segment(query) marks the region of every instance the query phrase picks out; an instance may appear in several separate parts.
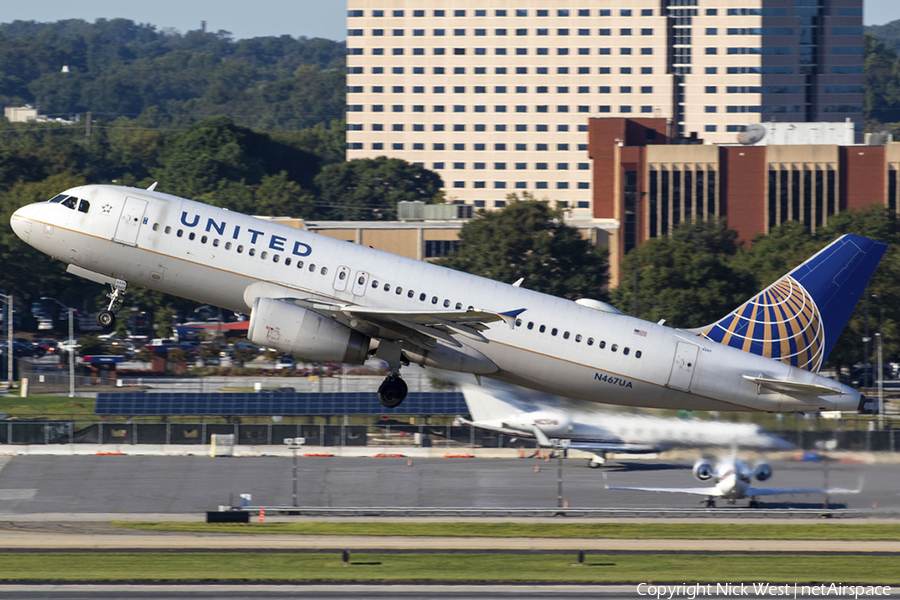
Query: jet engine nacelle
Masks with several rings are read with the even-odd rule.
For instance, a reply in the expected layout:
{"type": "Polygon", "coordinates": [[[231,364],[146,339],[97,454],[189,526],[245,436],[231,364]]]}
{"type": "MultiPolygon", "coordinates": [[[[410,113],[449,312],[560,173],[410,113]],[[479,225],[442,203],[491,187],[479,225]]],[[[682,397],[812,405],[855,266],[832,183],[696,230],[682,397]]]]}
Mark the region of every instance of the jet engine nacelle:
{"type": "Polygon", "coordinates": [[[256,298],[253,303],[247,337],[251,342],[310,360],[339,362],[353,364],[361,364],[365,362],[371,338],[320,314],[282,300],[270,298],[256,298]]]}
{"type": "Polygon", "coordinates": [[[770,478],[772,474],[772,469],[769,464],[764,462],[760,462],[755,466],[754,471],[754,475],[758,481],[764,481],[770,478]]]}
{"type": "Polygon", "coordinates": [[[706,459],[698,459],[693,466],[693,474],[698,480],[705,481],[713,477],[714,473],[714,466],[706,459]]]}
{"type": "Polygon", "coordinates": [[[507,427],[527,432],[531,432],[534,426],[538,427],[549,437],[568,437],[573,429],[570,416],[563,413],[548,411],[537,411],[528,413],[520,413],[503,420],[507,427]]]}

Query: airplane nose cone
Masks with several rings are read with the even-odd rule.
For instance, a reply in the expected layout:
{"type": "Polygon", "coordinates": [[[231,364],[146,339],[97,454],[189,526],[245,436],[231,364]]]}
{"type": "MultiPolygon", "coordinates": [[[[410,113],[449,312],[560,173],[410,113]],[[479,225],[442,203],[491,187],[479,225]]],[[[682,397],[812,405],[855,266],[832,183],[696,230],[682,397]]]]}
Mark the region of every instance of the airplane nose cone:
{"type": "Polygon", "coordinates": [[[27,243],[28,242],[32,227],[32,220],[25,215],[26,207],[24,207],[19,209],[11,216],[10,223],[13,230],[20,239],[27,243]]]}

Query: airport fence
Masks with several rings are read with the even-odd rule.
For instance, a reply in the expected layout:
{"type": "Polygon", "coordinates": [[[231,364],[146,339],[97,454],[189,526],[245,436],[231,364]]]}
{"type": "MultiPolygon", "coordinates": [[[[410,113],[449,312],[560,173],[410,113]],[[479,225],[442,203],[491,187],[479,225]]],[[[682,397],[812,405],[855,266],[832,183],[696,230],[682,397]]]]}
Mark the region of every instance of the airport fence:
{"type": "MultiPolygon", "coordinates": [[[[533,441],[465,426],[445,425],[381,423],[363,424],[309,424],[183,423],[120,423],[65,421],[9,421],[0,421],[0,444],[154,444],[158,445],[209,444],[212,434],[234,434],[236,445],[282,445],[286,438],[304,437],[308,446],[342,447],[349,446],[387,447],[524,448],[530,451],[536,447],[533,441]]],[[[900,452],[900,429],[849,431],[780,431],[779,435],[804,451],[849,451],[900,452]]]]}

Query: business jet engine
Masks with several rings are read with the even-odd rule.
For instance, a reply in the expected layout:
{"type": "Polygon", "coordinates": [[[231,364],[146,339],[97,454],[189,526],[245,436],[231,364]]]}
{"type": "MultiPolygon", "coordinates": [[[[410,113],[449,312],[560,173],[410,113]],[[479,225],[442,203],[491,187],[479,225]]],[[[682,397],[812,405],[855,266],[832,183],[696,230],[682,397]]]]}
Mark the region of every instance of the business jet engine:
{"type": "Polygon", "coordinates": [[[772,474],[772,469],[769,464],[764,462],[760,462],[755,465],[754,471],[754,475],[758,481],[764,481],[770,478],[772,474]]]}
{"type": "Polygon", "coordinates": [[[338,362],[352,364],[361,364],[365,362],[371,338],[318,313],[293,304],[288,301],[269,298],[256,298],[253,304],[247,337],[251,342],[310,360],[338,362]]]}
{"type": "Polygon", "coordinates": [[[714,466],[706,459],[701,458],[695,462],[693,469],[693,473],[696,478],[702,481],[709,480],[714,474],[714,466]]]}

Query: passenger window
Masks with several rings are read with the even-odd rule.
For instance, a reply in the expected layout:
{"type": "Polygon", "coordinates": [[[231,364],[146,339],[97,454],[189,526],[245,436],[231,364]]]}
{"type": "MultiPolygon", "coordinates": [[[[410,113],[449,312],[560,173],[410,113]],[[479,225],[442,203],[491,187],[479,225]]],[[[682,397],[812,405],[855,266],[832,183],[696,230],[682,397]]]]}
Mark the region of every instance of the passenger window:
{"type": "Polygon", "coordinates": [[[322,275],[326,275],[328,271],[328,268],[326,267],[322,267],[320,271],[320,272],[322,275]]]}
{"type": "Polygon", "coordinates": [[[551,331],[551,335],[554,336],[556,336],[558,332],[557,328],[553,328],[551,331]]]}
{"type": "Polygon", "coordinates": [[[412,299],[413,298],[415,294],[413,290],[409,290],[407,294],[408,298],[412,299]]]}
{"type": "Polygon", "coordinates": [[[438,302],[438,297],[434,296],[433,296],[431,300],[432,305],[433,304],[437,304],[438,302]]]}
{"type": "Polygon", "coordinates": [[[365,283],[365,276],[360,276],[358,279],[358,285],[364,285],[365,283]]]}
{"type": "Polygon", "coordinates": [[[456,311],[457,310],[461,310],[462,306],[462,304],[458,302],[457,302],[455,306],[456,311]]]}
{"type": "Polygon", "coordinates": [[[171,226],[166,226],[164,230],[165,235],[166,234],[170,234],[171,232],[171,226]]]}
{"type": "Polygon", "coordinates": [[[402,293],[402,287],[398,286],[399,287],[395,288],[395,294],[397,295],[401,295],[402,293]]]}
{"type": "Polygon", "coordinates": [[[288,266],[291,264],[292,260],[290,257],[286,257],[284,263],[287,267],[288,266]]]}
{"type": "Polygon", "coordinates": [[[642,352],[639,350],[635,352],[635,357],[639,359],[642,355],[642,352]]]}
{"type": "MultiPolygon", "coordinates": [[[[90,206],[89,202],[85,200],[81,200],[78,207],[78,211],[84,213],[88,213],[90,208],[90,206]]],[[[156,228],[158,229],[158,224],[156,224],[156,228]]]]}
{"type": "Polygon", "coordinates": [[[238,245],[236,249],[237,253],[242,253],[244,248],[242,245],[238,245]]]}
{"type": "Polygon", "coordinates": [[[532,331],[534,324],[533,322],[529,322],[527,325],[527,329],[532,331]]]}
{"type": "Polygon", "coordinates": [[[155,231],[158,231],[160,226],[159,223],[154,223],[152,228],[154,232],[155,231]]]}
{"type": "Polygon", "coordinates": [[[587,345],[589,346],[593,345],[594,341],[595,340],[591,337],[589,337],[587,341],[587,345]]]}
{"type": "Polygon", "coordinates": [[[606,346],[606,342],[604,341],[600,341],[598,345],[600,349],[604,349],[606,346]]]}
{"type": "Polygon", "coordinates": [[[339,280],[344,281],[342,280],[346,279],[347,273],[346,271],[341,271],[339,274],[339,280]]]}
{"type": "Polygon", "coordinates": [[[265,251],[264,250],[261,254],[261,259],[265,260],[267,257],[267,252],[265,251]]]}
{"type": "Polygon", "coordinates": [[[450,304],[450,301],[447,299],[445,299],[443,303],[443,305],[445,308],[449,308],[450,304]]]}
{"type": "Polygon", "coordinates": [[[200,241],[204,244],[206,243],[208,239],[206,235],[202,236],[200,241]]]}
{"type": "Polygon", "coordinates": [[[546,330],[546,329],[545,325],[540,325],[539,330],[540,333],[544,333],[546,330]]]}
{"type": "Polygon", "coordinates": [[[427,297],[428,296],[424,293],[421,293],[419,297],[420,301],[425,301],[427,297]]]}
{"type": "Polygon", "coordinates": [[[251,256],[255,256],[256,252],[256,249],[254,248],[250,248],[248,251],[248,255],[251,256]]]}
{"type": "Polygon", "coordinates": [[[517,326],[515,327],[521,327],[522,323],[522,320],[520,319],[516,319],[515,325],[517,326]]]}
{"type": "Polygon", "coordinates": [[[576,343],[580,343],[582,339],[582,338],[581,334],[577,334],[575,338],[576,343]]]}
{"type": "Polygon", "coordinates": [[[389,292],[391,287],[390,284],[386,283],[385,283],[382,291],[389,292]]]}
{"type": "Polygon", "coordinates": [[[273,255],[273,261],[274,263],[278,263],[280,260],[280,255],[276,255],[273,255]]]}
{"type": "Polygon", "coordinates": [[[630,351],[629,347],[624,347],[623,350],[623,355],[628,355],[630,351]]]}
{"type": "Polygon", "coordinates": [[[183,230],[179,229],[176,234],[179,238],[183,236],[183,230]]]}
{"type": "Polygon", "coordinates": [[[379,287],[379,283],[378,280],[373,280],[371,284],[371,286],[373,289],[377,289],[379,287]]]}
{"type": "Polygon", "coordinates": [[[297,267],[298,269],[302,269],[304,266],[305,262],[301,260],[297,262],[297,267]]]}
{"type": "Polygon", "coordinates": [[[570,334],[567,330],[563,335],[564,339],[569,339],[570,335],[570,334]]]}
{"type": "Polygon", "coordinates": [[[219,239],[217,238],[213,240],[212,244],[214,247],[218,247],[219,245],[219,239]]]}
{"type": "Polygon", "coordinates": [[[315,264],[311,264],[309,267],[309,272],[314,273],[316,269],[316,268],[315,264]]]}
{"type": "Polygon", "coordinates": [[[612,344],[611,349],[612,352],[616,352],[618,348],[617,344],[612,344]]]}
{"type": "Polygon", "coordinates": [[[193,241],[196,237],[196,236],[194,232],[190,232],[188,238],[189,236],[189,240],[193,241]]]}

